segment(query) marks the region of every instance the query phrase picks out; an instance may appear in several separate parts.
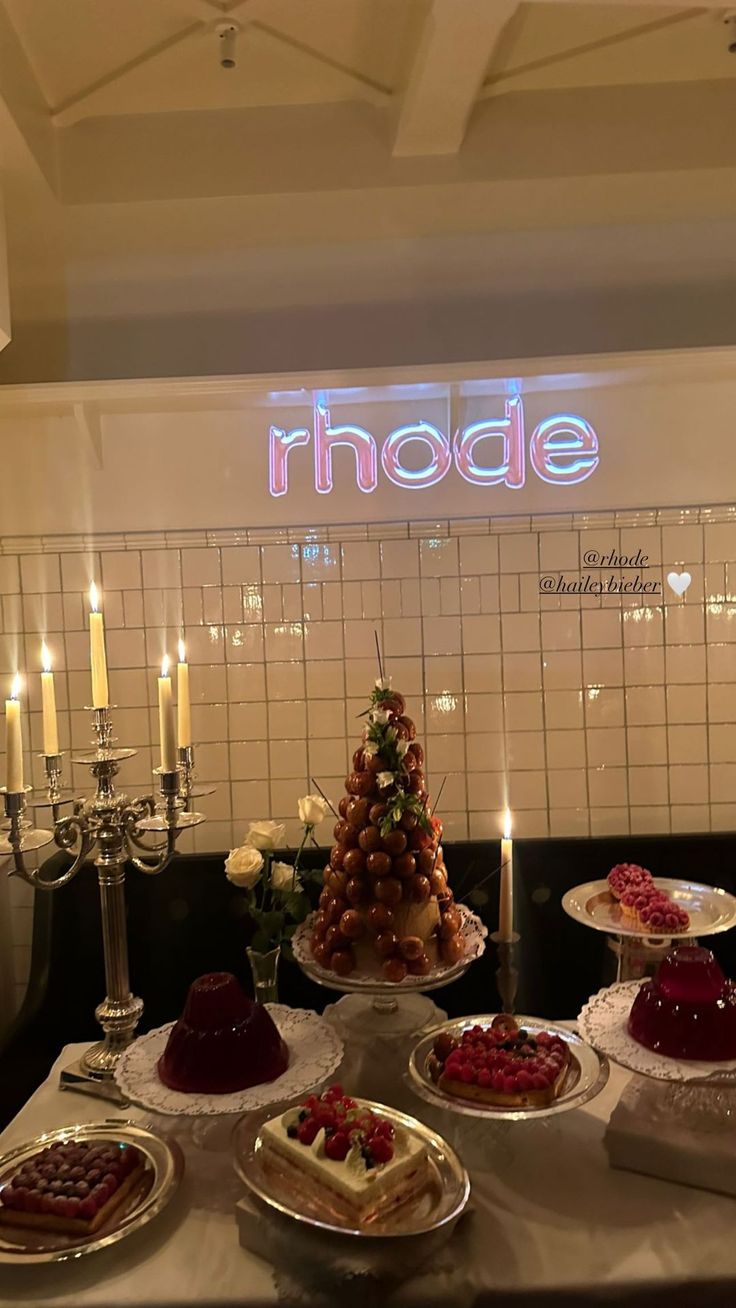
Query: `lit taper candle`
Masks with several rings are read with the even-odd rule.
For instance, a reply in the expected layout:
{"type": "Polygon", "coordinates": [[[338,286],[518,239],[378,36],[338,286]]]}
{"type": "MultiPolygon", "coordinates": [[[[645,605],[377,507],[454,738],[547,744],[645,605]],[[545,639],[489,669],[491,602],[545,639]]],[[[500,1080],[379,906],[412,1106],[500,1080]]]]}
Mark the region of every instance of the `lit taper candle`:
{"type": "Polygon", "coordinates": [[[169,674],[169,660],[168,655],[164,655],[160,676],[158,682],[159,721],[161,756],[161,770],[172,773],[177,767],[175,718],[172,694],[172,683],[169,674]]]}
{"type": "Polygon", "coordinates": [[[55,692],[54,675],[52,671],[51,656],[45,641],[42,641],[41,656],[43,670],[41,675],[43,722],[43,752],[47,755],[58,755],[59,751],[58,725],[55,692]]]}
{"type": "Polygon", "coordinates": [[[105,646],[104,622],[102,613],[99,609],[99,599],[96,585],[93,581],[90,587],[89,596],[91,609],[90,616],[90,644],[92,691],[92,705],[97,709],[109,707],[108,675],[105,646]]]}
{"type": "Polygon", "coordinates": [[[5,703],[6,719],[6,788],[8,792],[15,793],[22,792],[24,788],[23,763],[23,752],[19,697],[21,685],[20,675],[16,673],[12,683],[10,697],[5,703]]]}
{"type": "Polygon", "coordinates": [[[192,745],[191,732],[191,717],[189,675],[189,666],[186,660],[186,651],[184,641],[180,639],[178,644],[177,693],[178,737],[178,744],[181,749],[192,745]]]}
{"type": "Polygon", "coordinates": [[[501,846],[500,892],[499,901],[499,940],[508,942],[513,939],[513,844],[511,837],[511,813],[507,807],[504,816],[504,828],[501,846]]]}

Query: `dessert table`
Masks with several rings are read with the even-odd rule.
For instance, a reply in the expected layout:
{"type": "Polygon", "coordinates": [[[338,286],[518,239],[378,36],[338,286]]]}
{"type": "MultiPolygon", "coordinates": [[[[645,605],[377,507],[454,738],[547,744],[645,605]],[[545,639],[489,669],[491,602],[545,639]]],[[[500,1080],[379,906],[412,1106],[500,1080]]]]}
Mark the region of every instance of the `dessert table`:
{"type": "Polygon", "coordinates": [[[0,1307],[54,1305],[60,1308],[177,1308],[196,1303],[211,1308],[275,1304],[325,1305],[350,1299],[352,1304],[442,1305],[501,1305],[661,1304],[705,1307],[733,1302],[736,1286],[736,1256],[732,1236],[736,1208],[730,1198],[608,1168],[602,1140],[605,1125],[630,1075],[613,1065],[609,1082],[599,1097],[574,1112],[536,1122],[493,1123],[438,1113],[398,1085],[394,1101],[440,1130],[466,1161],[473,1184],[471,1206],[448,1243],[405,1280],[381,1287],[360,1274],[342,1285],[327,1269],[307,1271],[300,1257],[301,1233],[280,1247],[271,1222],[246,1207],[244,1213],[265,1255],[270,1251],[279,1269],[240,1246],[235,1206],[244,1193],[232,1168],[229,1147],[230,1123],[218,1118],[199,1134],[179,1118],[165,1122],[136,1107],[122,1110],[100,1100],[57,1090],[59,1068],[85,1049],[78,1045],[66,1047],[47,1079],[0,1138],[3,1149],[62,1125],[122,1116],[176,1133],[186,1155],[186,1173],[172,1204],[157,1220],[118,1244],[74,1262],[37,1267],[0,1269],[0,1307]]]}

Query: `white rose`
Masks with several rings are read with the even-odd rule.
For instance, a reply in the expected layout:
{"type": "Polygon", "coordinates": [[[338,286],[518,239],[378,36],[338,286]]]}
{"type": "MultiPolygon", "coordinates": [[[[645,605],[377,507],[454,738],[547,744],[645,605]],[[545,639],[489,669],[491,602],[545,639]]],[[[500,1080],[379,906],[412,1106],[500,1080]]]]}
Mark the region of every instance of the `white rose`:
{"type": "Polygon", "coordinates": [[[390,677],[380,677],[376,679],[375,684],[376,689],[381,690],[391,690],[392,678],[390,677]]]}
{"type": "Polygon", "coordinates": [[[396,747],[396,751],[399,758],[403,758],[409,750],[409,742],[404,739],[397,741],[396,747]]]}
{"type": "Polygon", "coordinates": [[[274,850],[285,843],[285,825],[269,820],[263,820],[255,822],[250,822],[244,843],[258,850],[274,850]]]}
{"type": "Polygon", "coordinates": [[[237,849],[232,850],[225,862],[226,875],[231,882],[240,888],[249,889],[253,888],[259,880],[264,864],[263,856],[257,849],[249,845],[245,845],[237,849]]]}
{"type": "Polygon", "coordinates": [[[385,788],[393,784],[395,780],[395,776],[393,772],[389,771],[385,771],[377,773],[377,781],[380,788],[385,788]]]}
{"type": "Polygon", "coordinates": [[[373,757],[378,754],[378,746],[376,742],[372,741],[367,741],[363,748],[363,752],[366,757],[373,757]]]}
{"type": "Polygon", "coordinates": [[[321,823],[326,816],[329,807],[325,799],[318,795],[310,794],[298,799],[298,815],[301,822],[306,825],[315,826],[321,823]]]}
{"type": "Polygon", "coordinates": [[[369,713],[370,720],[374,723],[380,725],[386,725],[390,719],[390,713],[384,709],[374,709],[369,713]]]}
{"type": "Polygon", "coordinates": [[[271,883],[274,890],[281,891],[289,891],[293,889],[297,889],[299,885],[299,879],[295,876],[293,866],[283,862],[278,861],[274,861],[271,866],[271,883]]]}

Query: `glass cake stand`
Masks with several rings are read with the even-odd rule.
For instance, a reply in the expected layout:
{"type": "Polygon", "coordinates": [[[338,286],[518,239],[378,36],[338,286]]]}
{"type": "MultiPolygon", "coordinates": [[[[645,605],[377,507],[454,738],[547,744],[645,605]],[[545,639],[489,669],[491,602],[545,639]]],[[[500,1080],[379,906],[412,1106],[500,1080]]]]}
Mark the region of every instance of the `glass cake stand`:
{"type": "Polygon", "coordinates": [[[619,905],[609,890],[605,879],[581,884],[566,892],[561,900],[563,909],[574,920],[589,928],[607,933],[610,937],[609,945],[616,957],[616,983],[637,980],[653,972],[673,945],[679,941],[695,944],[698,939],[729,930],[736,924],[736,898],[723,889],[681,879],[655,877],[654,885],[666,893],[690,916],[690,928],[673,936],[646,936],[628,925],[619,905]]]}
{"type": "Polygon", "coordinates": [[[309,944],[313,914],[300,926],[292,941],[295,959],[306,976],[323,987],[342,993],[342,998],[326,1007],[324,1014],[345,1044],[345,1058],[341,1073],[351,1091],[365,1097],[400,1106],[406,1096],[403,1090],[407,1039],[413,1043],[434,1027],[445,1021],[448,1015],[427,996],[463,976],[470,966],[484,951],[488,931],[480,918],[464,905],[458,905],[462,918],[460,929],[466,940],[466,953],[457,964],[434,969],[424,977],[408,977],[400,983],[387,982],[377,977],[358,973],[343,978],[317,964],[312,957],[309,944]]]}

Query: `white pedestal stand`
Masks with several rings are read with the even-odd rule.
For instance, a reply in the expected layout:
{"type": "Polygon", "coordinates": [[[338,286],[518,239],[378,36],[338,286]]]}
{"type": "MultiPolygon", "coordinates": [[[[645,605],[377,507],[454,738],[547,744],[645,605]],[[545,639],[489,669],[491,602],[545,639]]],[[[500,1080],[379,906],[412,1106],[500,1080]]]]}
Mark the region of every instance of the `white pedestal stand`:
{"type": "Polygon", "coordinates": [[[447,1020],[447,1014],[425,995],[409,992],[397,996],[381,994],[348,994],[325,1008],[323,1016],[332,1025],[345,1047],[345,1056],[339,1073],[349,1092],[408,1111],[416,1104],[404,1080],[409,1050],[429,1030],[447,1020]]]}

